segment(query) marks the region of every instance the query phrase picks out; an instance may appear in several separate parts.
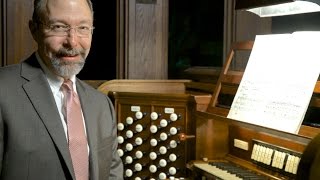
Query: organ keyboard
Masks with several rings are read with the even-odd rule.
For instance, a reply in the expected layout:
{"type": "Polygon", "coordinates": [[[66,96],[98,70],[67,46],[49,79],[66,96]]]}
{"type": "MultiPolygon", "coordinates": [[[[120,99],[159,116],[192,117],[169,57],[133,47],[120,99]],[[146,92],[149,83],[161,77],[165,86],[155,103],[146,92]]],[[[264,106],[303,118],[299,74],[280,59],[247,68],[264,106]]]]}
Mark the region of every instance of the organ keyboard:
{"type": "MultiPolygon", "coordinates": [[[[294,178],[297,172],[299,161],[300,161],[301,153],[295,152],[288,149],[277,146],[260,141],[253,140],[253,147],[251,153],[251,161],[258,166],[263,167],[267,170],[267,169],[271,170],[275,172],[279,172],[287,176],[287,178],[294,178]]],[[[240,163],[237,164],[232,162],[232,158],[228,161],[224,160],[224,161],[199,162],[194,162],[193,165],[196,168],[206,172],[219,179],[255,179],[259,180],[272,178],[275,179],[275,177],[268,177],[268,175],[264,175],[260,172],[259,172],[242,167],[240,163]]],[[[239,145],[234,147],[241,148],[239,145]]]]}
{"type": "Polygon", "coordinates": [[[311,138],[297,134],[292,134],[238,121],[232,120],[222,116],[213,114],[206,112],[196,112],[196,125],[198,129],[196,135],[196,161],[191,161],[188,166],[194,173],[194,179],[206,177],[208,179],[229,179],[229,176],[238,179],[243,172],[238,174],[234,173],[232,168],[239,170],[239,168],[250,175],[256,174],[258,179],[294,179],[297,172],[300,159],[304,149],[309,142],[311,138]],[[221,172],[222,167],[227,167],[227,169],[232,169],[231,175],[224,170],[221,172]],[[199,161],[203,159],[208,160],[208,162],[199,161]]]}
{"type": "Polygon", "coordinates": [[[194,166],[199,169],[207,172],[211,174],[215,177],[219,179],[228,180],[264,180],[268,179],[268,177],[258,174],[257,173],[244,168],[238,165],[228,162],[211,162],[209,163],[194,163],[194,166]]]}

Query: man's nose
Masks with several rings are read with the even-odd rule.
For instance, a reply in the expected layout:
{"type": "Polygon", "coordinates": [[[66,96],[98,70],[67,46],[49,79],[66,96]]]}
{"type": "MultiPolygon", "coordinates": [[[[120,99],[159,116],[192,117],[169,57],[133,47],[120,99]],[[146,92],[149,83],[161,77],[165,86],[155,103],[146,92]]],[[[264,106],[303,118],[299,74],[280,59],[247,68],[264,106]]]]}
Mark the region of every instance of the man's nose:
{"type": "Polygon", "coordinates": [[[78,38],[79,38],[77,35],[76,29],[72,28],[71,27],[67,33],[66,43],[71,47],[73,47],[77,46],[78,42],[78,38]]]}

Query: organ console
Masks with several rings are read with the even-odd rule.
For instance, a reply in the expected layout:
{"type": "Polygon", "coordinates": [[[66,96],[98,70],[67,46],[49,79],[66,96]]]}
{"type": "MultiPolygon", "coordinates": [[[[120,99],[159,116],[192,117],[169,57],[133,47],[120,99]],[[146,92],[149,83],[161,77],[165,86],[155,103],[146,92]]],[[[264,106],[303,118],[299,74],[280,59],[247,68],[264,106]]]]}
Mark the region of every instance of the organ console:
{"type": "MultiPolygon", "coordinates": [[[[226,70],[222,69],[218,80],[215,84],[215,89],[214,93],[197,89],[199,84],[186,80],[179,81],[175,80],[153,81],[120,80],[103,83],[98,89],[108,95],[114,100],[118,124],[118,152],[124,163],[124,179],[155,179],[159,180],[170,179],[272,179],[278,180],[289,179],[295,179],[300,159],[305,148],[312,138],[320,132],[318,128],[303,125],[297,135],[248,123],[238,121],[227,118],[228,110],[231,104],[230,97],[234,96],[241,79],[241,73],[225,74],[226,70]]],[[[311,100],[309,109],[319,108],[320,83],[317,83],[311,100]]],[[[248,49],[252,48],[252,42],[235,43],[232,49],[248,49]]],[[[308,110],[306,118],[310,118],[308,110]]]]}
{"type": "Polygon", "coordinates": [[[150,179],[154,179],[183,178],[188,177],[189,170],[186,168],[186,164],[195,158],[195,122],[192,117],[196,107],[196,101],[187,94],[179,93],[174,94],[158,93],[146,93],[124,92],[112,92],[112,97],[114,101],[117,114],[118,124],[118,152],[124,163],[124,179],[150,179]]]}
{"type": "Polygon", "coordinates": [[[200,94],[196,95],[189,92],[184,92],[172,94],[168,92],[153,93],[121,92],[112,91],[107,93],[113,98],[116,108],[118,123],[118,138],[119,146],[118,153],[124,162],[125,172],[124,179],[167,179],[171,178],[202,179],[294,179],[301,154],[312,137],[320,131],[309,126],[303,126],[298,134],[292,134],[229,119],[223,113],[217,114],[205,111],[204,104],[208,106],[212,96],[207,94],[200,94]]]}
{"type": "Polygon", "coordinates": [[[228,119],[224,117],[205,112],[197,112],[196,117],[197,121],[196,146],[196,160],[188,163],[189,168],[193,170],[195,179],[205,177],[208,179],[229,179],[225,175],[221,175],[220,171],[224,171],[242,178],[247,179],[243,174],[257,175],[256,179],[294,179],[297,172],[299,161],[304,149],[309,142],[311,137],[307,137],[302,135],[286,133],[276,130],[228,119]],[[220,177],[225,176],[225,178],[220,177]]]}
{"type": "MultiPolygon", "coordinates": [[[[295,179],[301,155],[307,145],[314,136],[319,133],[319,129],[305,126],[303,125],[298,134],[292,134],[248,123],[241,122],[227,118],[228,111],[231,105],[231,101],[223,102],[223,97],[233,97],[240,82],[242,74],[230,72],[228,68],[236,51],[246,51],[251,50],[254,42],[240,42],[233,45],[225,65],[221,71],[213,96],[206,112],[197,111],[195,115],[196,125],[197,129],[196,134],[196,160],[189,163],[188,167],[193,170],[193,178],[218,179],[295,179]],[[304,133],[309,130],[309,133],[304,133]]],[[[320,107],[318,103],[311,103],[318,100],[318,84],[317,82],[312,100],[310,104],[311,107],[320,107]]],[[[310,121],[305,118],[305,122],[310,121]]]]}

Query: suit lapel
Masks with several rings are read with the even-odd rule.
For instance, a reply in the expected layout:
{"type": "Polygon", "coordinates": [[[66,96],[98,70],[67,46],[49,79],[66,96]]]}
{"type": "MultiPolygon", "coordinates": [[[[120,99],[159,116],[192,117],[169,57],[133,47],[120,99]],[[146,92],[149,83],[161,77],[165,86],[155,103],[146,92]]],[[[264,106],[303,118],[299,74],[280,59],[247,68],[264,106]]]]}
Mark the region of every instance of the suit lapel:
{"type": "Polygon", "coordinates": [[[55,101],[51,92],[48,82],[37,61],[34,55],[33,56],[26,61],[27,62],[22,63],[21,70],[21,76],[29,81],[23,84],[23,88],[28,96],[35,109],[46,128],[56,146],[58,150],[61,154],[70,172],[74,179],[75,179],[73,171],[71,159],[65,135],[59,114],[57,108],[52,108],[56,106],[55,101]]]}
{"type": "Polygon", "coordinates": [[[92,101],[89,94],[82,83],[78,78],[77,81],[77,90],[81,103],[81,105],[86,125],[86,130],[88,141],[88,142],[90,149],[90,153],[89,157],[90,161],[90,180],[98,180],[98,170],[99,172],[97,161],[98,163],[97,157],[98,159],[97,154],[94,148],[97,147],[97,141],[96,128],[98,125],[97,119],[95,115],[95,105],[92,101]]]}

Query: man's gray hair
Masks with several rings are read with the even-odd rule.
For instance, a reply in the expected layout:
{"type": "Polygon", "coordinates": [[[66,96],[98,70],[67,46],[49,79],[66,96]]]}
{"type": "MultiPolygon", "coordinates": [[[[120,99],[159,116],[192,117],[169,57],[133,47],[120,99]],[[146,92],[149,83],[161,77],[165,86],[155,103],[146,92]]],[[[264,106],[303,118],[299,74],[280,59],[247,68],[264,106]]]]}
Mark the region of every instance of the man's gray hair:
{"type": "MultiPolygon", "coordinates": [[[[37,22],[40,21],[41,13],[45,12],[45,7],[46,5],[48,0],[34,0],[34,8],[33,12],[32,19],[33,22],[37,22]]],[[[93,16],[93,8],[91,0],[86,0],[90,9],[92,13],[93,16]]]]}

